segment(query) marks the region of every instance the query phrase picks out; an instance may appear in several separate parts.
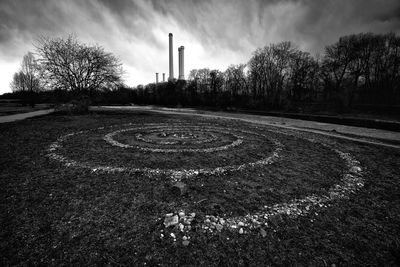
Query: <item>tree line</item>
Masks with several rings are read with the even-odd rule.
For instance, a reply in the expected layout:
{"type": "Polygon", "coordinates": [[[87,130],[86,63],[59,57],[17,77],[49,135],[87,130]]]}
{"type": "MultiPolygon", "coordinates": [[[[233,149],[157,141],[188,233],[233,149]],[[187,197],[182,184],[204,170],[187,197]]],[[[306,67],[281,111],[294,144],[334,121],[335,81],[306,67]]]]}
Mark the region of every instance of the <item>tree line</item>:
{"type": "Polygon", "coordinates": [[[349,110],[355,107],[363,107],[367,109],[374,107],[394,108],[399,110],[400,98],[400,38],[393,33],[381,34],[361,33],[341,37],[336,43],[326,46],[323,55],[313,56],[307,52],[301,50],[290,41],[267,45],[254,51],[246,64],[231,65],[224,71],[205,68],[191,70],[187,81],[173,81],[164,83],[140,85],[131,89],[122,83],[122,66],[118,59],[99,46],[82,44],[73,35],[66,38],[40,38],[36,44],[36,59],[33,53],[29,53],[23,57],[20,71],[15,73],[11,86],[15,92],[28,94],[41,91],[38,95],[45,100],[66,101],[72,98],[86,95],[94,104],[149,104],[235,108],[290,110],[295,111],[310,111],[327,109],[341,111],[349,110]]]}
{"type": "Polygon", "coordinates": [[[144,104],[155,104],[228,107],[287,110],[324,109],[347,110],[356,106],[375,107],[384,106],[388,107],[400,105],[400,38],[393,33],[383,34],[361,33],[342,37],[335,43],[326,47],[323,55],[313,57],[310,53],[302,51],[290,42],[284,42],[268,45],[253,52],[247,64],[231,65],[224,71],[214,70],[207,68],[191,70],[187,82],[183,85],[178,83],[174,84],[167,83],[153,84],[137,87],[134,94],[134,102],[144,104]]]}

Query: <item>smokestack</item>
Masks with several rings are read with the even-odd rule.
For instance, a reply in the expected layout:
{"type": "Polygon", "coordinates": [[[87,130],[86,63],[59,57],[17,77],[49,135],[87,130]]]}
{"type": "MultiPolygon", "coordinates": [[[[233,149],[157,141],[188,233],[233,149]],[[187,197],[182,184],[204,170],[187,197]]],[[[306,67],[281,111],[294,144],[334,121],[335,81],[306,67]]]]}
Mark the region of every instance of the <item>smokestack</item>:
{"type": "Polygon", "coordinates": [[[158,74],[160,73],[156,73],[156,84],[158,84],[158,74]]]}
{"type": "Polygon", "coordinates": [[[173,66],[173,34],[171,33],[169,33],[169,78],[168,80],[172,81],[174,79],[173,66]]]}
{"type": "Polygon", "coordinates": [[[178,48],[179,58],[179,75],[178,79],[180,80],[184,80],[185,79],[184,76],[184,46],[182,46],[178,48]]]}
{"type": "Polygon", "coordinates": [[[165,73],[163,73],[163,82],[165,82],[165,73]]]}

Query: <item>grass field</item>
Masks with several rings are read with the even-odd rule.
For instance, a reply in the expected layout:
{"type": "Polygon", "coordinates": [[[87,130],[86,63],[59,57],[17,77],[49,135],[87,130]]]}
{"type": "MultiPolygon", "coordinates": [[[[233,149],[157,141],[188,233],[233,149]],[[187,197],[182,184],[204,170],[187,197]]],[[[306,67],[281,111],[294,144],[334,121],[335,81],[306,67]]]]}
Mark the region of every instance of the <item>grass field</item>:
{"type": "Polygon", "coordinates": [[[0,252],[2,265],[143,265],[264,266],[268,265],[335,266],[400,265],[400,150],[355,143],[316,135],[240,122],[135,112],[129,113],[108,112],[77,116],[52,115],[0,125],[0,145],[1,235],[0,252]],[[352,156],[362,170],[363,186],[344,190],[343,181],[349,168],[343,154],[352,156]],[[186,185],[188,192],[182,195],[175,192],[173,185],[178,180],[186,185]],[[185,212],[176,217],[183,223],[167,227],[165,223],[169,217],[185,212]],[[321,202],[302,202],[311,196],[321,197],[321,202]],[[346,192],[335,198],[338,190],[346,192]],[[290,203],[300,203],[291,209],[290,203]]]}

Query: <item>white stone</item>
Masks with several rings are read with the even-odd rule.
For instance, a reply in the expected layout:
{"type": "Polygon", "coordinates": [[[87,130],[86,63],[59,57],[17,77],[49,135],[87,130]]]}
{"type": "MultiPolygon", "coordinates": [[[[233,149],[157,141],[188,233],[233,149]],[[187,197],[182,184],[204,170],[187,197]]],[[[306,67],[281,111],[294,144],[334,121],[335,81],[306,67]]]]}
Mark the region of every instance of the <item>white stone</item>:
{"type": "Polygon", "coordinates": [[[218,224],[215,226],[218,231],[222,231],[223,227],[221,224],[218,224]]]}
{"type": "Polygon", "coordinates": [[[166,227],[168,227],[173,226],[178,224],[179,220],[177,215],[170,217],[166,217],[164,221],[165,228],[166,227]]]}

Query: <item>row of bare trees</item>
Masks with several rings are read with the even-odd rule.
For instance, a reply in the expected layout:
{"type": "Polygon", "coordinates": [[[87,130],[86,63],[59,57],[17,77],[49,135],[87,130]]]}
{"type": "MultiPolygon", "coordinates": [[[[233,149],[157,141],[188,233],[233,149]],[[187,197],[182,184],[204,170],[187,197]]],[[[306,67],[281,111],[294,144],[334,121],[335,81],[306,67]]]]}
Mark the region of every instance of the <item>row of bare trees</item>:
{"type": "MultiPolygon", "coordinates": [[[[315,57],[299,49],[290,42],[284,42],[268,45],[253,52],[252,56],[247,64],[231,65],[223,72],[206,68],[191,70],[187,84],[181,91],[175,91],[175,99],[170,104],[222,106],[231,106],[257,108],[272,108],[276,109],[289,108],[295,109],[310,104],[317,104],[321,107],[330,106],[340,109],[349,109],[355,104],[388,105],[400,105],[400,38],[393,33],[383,34],[362,33],[342,37],[334,44],[327,46],[323,55],[315,57]]],[[[138,95],[139,100],[147,96],[147,102],[155,102],[151,100],[164,99],[164,93],[168,91],[165,86],[150,84],[139,90],[138,95]]]]}
{"type": "Polygon", "coordinates": [[[340,95],[343,103],[347,106],[352,104],[357,96],[366,102],[385,103],[394,105],[399,104],[400,60],[400,38],[393,33],[382,35],[376,35],[372,33],[344,36],[336,43],[327,47],[324,59],[321,64],[321,73],[324,86],[330,92],[340,95]]]}
{"type": "Polygon", "coordinates": [[[96,97],[107,102],[104,96],[121,99],[125,102],[172,105],[199,105],[248,108],[275,109],[303,109],[310,106],[329,107],[336,109],[348,109],[358,105],[369,105],[400,106],[400,37],[392,33],[384,34],[362,33],[342,37],[334,44],[327,46],[323,55],[315,57],[301,50],[289,42],[268,45],[253,52],[247,64],[231,65],[225,71],[211,70],[207,68],[191,70],[187,82],[152,84],[137,87],[134,91],[118,90],[110,94],[110,90],[123,88],[121,80],[122,70],[119,60],[110,53],[106,53],[102,47],[83,44],[71,35],[67,39],[57,38],[41,38],[36,45],[36,54],[29,53],[23,58],[21,70],[14,75],[12,87],[15,91],[24,91],[33,92],[42,88],[91,96],[95,93],[96,97]],[[119,93],[125,97],[118,97],[119,93]],[[129,95],[129,100],[124,96],[129,95]]]}

